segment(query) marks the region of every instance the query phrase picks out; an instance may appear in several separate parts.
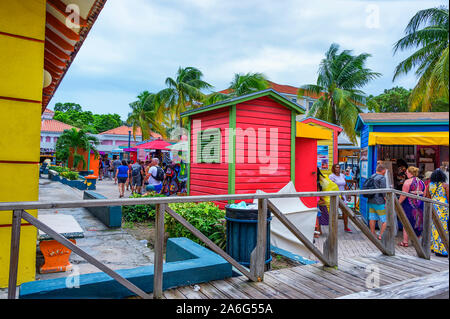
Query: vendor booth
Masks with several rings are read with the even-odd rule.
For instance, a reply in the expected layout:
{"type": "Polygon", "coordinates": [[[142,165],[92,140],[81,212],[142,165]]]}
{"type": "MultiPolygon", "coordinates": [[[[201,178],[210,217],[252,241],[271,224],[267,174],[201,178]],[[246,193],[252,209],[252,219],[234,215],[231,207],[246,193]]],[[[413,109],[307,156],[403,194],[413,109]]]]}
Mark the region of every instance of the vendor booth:
{"type": "MultiPolygon", "coordinates": [[[[441,168],[448,174],[449,150],[449,114],[445,112],[412,112],[408,113],[365,113],[359,114],[355,129],[361,133],[361,147],[360,170],[361,174],[360,187],[367,178],[374,174],[378,162],[382,162],[387,168],[387,176],[388,186],[401,190],[405,177],[404,171],[409,166],[419,167],[419,178],[423,178],[426,172],[441,168]]],[[[360,196],[360,212],[367,222],[368,211],[367,206],[367,199],[360,196]]]]}
{"type": "Polygon", "coordinates": [[[343,131],[343,128],[337,125],[327,122],[323,120],[311,117],[306,118],[301,120],[300,123],[308,124],[319,127],[330,132],[330,138],[323,140],[317,140],[317,166],[323,174],[330,175],[331,173],[331,168],[333,164],[338,163],[338,138],[339,134],[343,131]]]}

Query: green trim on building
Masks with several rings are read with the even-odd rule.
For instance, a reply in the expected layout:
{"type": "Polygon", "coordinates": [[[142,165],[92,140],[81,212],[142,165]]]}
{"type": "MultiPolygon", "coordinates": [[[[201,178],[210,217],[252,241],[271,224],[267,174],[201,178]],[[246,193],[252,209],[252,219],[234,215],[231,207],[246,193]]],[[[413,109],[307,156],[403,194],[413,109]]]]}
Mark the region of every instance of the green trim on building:
{"type": "MultiPolygon", "coordinates": [[[[236,167],[235,168],[236,157],[236,105],[232,105],[229,110],[229,140],[228,151],[229,149],[228,156],[228,194],[235,194],[235,187],[236,167]]],[[[233,201],[229,201],[230,204],[233,201]]]]}
{"type": "Polygon", "coordinates": [[[291,171],[291,180],[294,184],[295,186],[295,157],[296,153],[295,149],[296,143],[296,115],[294,111],[292,109],[291,114],[291,163],[290,167],[291,171]]]}

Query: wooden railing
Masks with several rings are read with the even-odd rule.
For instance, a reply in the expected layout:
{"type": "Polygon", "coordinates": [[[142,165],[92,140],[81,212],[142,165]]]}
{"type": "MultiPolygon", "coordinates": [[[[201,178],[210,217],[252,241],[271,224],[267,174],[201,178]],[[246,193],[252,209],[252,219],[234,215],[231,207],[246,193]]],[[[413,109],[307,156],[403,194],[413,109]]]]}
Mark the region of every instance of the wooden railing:
{"type": "Polygon", "coordinates": [[[162,282],[163,270],[164,223],[164,215],[167,213],[184,226],[212,250],[231,264],[251,281],[264,281],[265,252],[267,236],[267,212],[268,208],[280,220],[282,224],[300,240],[306,248],[310,250],[324,266],[333,267],[338,265],[338,207],[342,210],[372,243],[384,254],[390,256],[395,255],[395,213],[399,218],[408,234],[419,257],[429,259],[431,243],[431,225],[434,224],[448,252],[448,236],[444,230],[437,214],[434,210],[433,204],[449,207],[449,205],[426,198],[389,189],[329,192],[303,192],[284,194],[277,193],[199,196],[165,197],[126,199],[112,200],[108,199],[95,201],[89,200],[50,202],[18,202],[0,203],[0,211],[13,211],[12,222],[11,248],[8,293],[8,298],[16,299],[17,273],[18,267],[21,219],[25,220],[39,229],[99,269],[107,274],[134,293],[143,298],[150,298],[148,294],[50,228],[25,211],[33,209],[53,209],[110,206],[124,206],[150,204],[156,205],[155,230],[155,249],[153,298],[162,298],[163,288],[162,282]],[[168,206],[169,203],[216,201],[232,201],[253,199],[258,201],[257,243],[250,259],[250,268],[244,267],[168,206]],[[317,197],[319,196],[330,196],[329,227],[329,233],[324,245],[322,253],[300,230],[272,203],[271,199],[297,197],[317,197]],[[353,211],[346,206],[341,196],[361,195],[364,194],[386,194],[387,226],[380,242],[371,232],[365,223],[357,217],[353,211]],[[395,194],[419,199],[425,202],[423,235],[421,243],[416,236],[395,194]]]}

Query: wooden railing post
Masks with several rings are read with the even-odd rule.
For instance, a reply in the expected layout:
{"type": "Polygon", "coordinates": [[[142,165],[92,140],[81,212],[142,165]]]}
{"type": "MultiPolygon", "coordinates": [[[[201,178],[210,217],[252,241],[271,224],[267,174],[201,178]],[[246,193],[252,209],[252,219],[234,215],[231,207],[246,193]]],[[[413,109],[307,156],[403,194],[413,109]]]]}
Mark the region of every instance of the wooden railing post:
{"type": "Polygon", "coordinates": [[[426,202],[424,203],[423,218],[423,227],[421,243],[422,248],[426,259],[430,259],[431,249],[431,237],[432,215],[432,204],[426,202]]]}
{"type": "Polygon", "coordinates": [[[338,262],[338,218],[339,196],[330,196],[330,200],[329,223],[329,233],[328,237],[324,243],[323,252],[324,256],[328,262],[328,266],[332,267],[337,266],[338,262]]]}
{"type": "Polygon", "coordinates": [[[155,229],[155,240],[154,263],[154,276],[153,299],[162,299],[163,283],[163,259],[164,237],[164,216],[166,208],[166,204],[156,204],[155,229]]]}
{"type": "Polygon", "coordinates": [[[251,252],[250,265],[250,271],[253,275],[259,281],[263,281],[264,276],[265,264],[265,260],[267,240],[267,199],[258,199],[258,214],[257,235],[256,248],[251,252]]]}
{"type": "Polygon", "coordinates": [[[22,214],[22,210],[14,210],[12,215],[11,238],[10,263],[9,273],[8,294],[8,299],[16,299],[16,295],[17,279],[19,258],[20,238],[21,224],[22,214]]]}
{"type": "Polygon", "coordinates": [[[385,249],[385,254],[389,256],[395,256],[395,225],[396,221],[395,206],[394,198],[395,194],[394,192],[386,193],[386,203],[385,207],[386,217],[386,228],[383,234],[382,239],[382,243],[385,249]]]}

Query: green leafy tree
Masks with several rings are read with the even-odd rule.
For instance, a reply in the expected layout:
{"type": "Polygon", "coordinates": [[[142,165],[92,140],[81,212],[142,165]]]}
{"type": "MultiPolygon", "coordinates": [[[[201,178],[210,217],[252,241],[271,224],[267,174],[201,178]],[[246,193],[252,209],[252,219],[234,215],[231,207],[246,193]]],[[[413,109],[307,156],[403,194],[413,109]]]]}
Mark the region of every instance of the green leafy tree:
{"type": "Polygon", "coordinates": [[[212,89],[211,85],[203,80],[203,74],[199,69],[192,67],[180,68],[178,70],[175,78],[168,77],[165,82],[167,88],[164,89],[157,93],[156,99],[156,103],[165,107],[165,113],[170,119],[172,127],[177,120],[181,128],[182,125],[182,120],[180,114],[190,108],[194,108],[200,105],[200,101],[204,100],[204,94],[201,90],[208,89],[212,89]]]}
{"type": "Polygon", "coordinates": [[[85,168],[87,163],[82,155],[78,153],[81,150],[90,150],[94,151],[95,156],[98,157],[98,152],[96,146],[99,142],[97,138],[93,136],[88,135],[87,132],[81,129],[79,130],[73,128],[68,130],[64,130],[63,134],[59,137],[56,146],[56,156],[58,160],[66,161],[69,157],[72,149],[73,153],[73,168],[76,168],[81,161],[83,164],[83,169],[85,168]]]}
{"type": "Polygon", "coordinates": [[[227,89],[227,93],[216,92],[209,95],[205,98],[204,103],[206,105],[213,104],[225,100],[244,95],[260,91],[269,88],[268,78],[263,73],[248,73],[246,74],[235,74],[233,80],[230,85],[227,89]]]}
{"type": "Polygon", "coordinates": [[[362,112],[361,107],[365,104],[366,98],[365,94],[361,89],[367,84],[382,74],[375,72],[365,66],[367,59],[372,55],[364,53],[354,56],[351,50],[344,50],[338,54],[339,45],[332,44],[320,64],[319,69],[317,83],[303,86],[298,90],[298,96],[301,98],[306,95],[317,95],[321,96],[314,102],[308,113],[308,116],[314,116],[318,118],[343,127],[345,132],[352,142],[356,144],[356,133],[354,129],[358,114],[362,112]]]}
{"type": "Polygon", "coordinates": [[[409,112],[408,101],[410,96],[411,90],[408,90],[402,87],[395,87],[390,89],[385,89],[383,93],[376,96],[369,95],[367,104],[369,111],[374,112],[379,112],[383,113],[390,112],[409,112]]]}
{"type": "Polygon", "coordinates": [[[80,112],[82,111],[82,107],[79,104],[70,102],[64,103],[59,102],[55,104],[54,110],[55,112],[58,111],[62,112],[73,111],[80,112]]]}
{"type": "Polygon", "coordinates": [[[128,115],[127,124],[132,126],[134,139],[136,139],[136,134],[137,128],[140,128],[142,132],[142,139],[146,140],[150,138],[151,131],[161,134],[164,138],[166,136],[165,121],[161,114],[163,110],[156,100],[156,95],[147,91],[144,91],[138,95],[137,100],[129,104],[131,108],[131,111],[128,115]]]}
{"type": "Polygon", "coordinates": [[[424,112],[432,110],[433,102],[437,100],[444,100],[448,105],[449,95],[449,12],[448,7],[442,6],[440,7],[421,10],[415,14],[409,22],[405,30],[406,36],[401,39],[394,44],[394,55],[399,51],[413,49],[417,49],[413,54],[400,63],[396,68],[393,80],[397,79],[400,75],[409,73],[412,69],[416,69],[415,74],[419,79],[411,94],[409,102],[411,111],[420,108],[424,112]]]}

